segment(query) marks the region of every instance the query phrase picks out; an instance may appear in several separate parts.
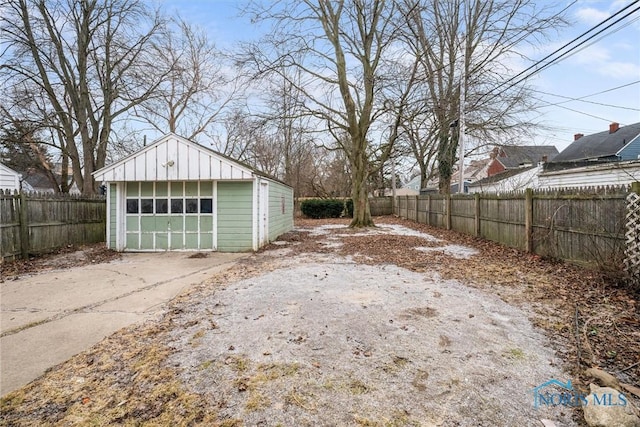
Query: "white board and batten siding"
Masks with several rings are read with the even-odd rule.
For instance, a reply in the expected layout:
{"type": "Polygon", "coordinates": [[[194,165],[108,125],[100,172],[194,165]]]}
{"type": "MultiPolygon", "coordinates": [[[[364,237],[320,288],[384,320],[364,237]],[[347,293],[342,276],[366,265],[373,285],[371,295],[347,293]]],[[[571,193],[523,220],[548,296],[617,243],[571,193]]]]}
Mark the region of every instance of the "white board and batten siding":
{"type": "Polygon", "coordinates": [[[628,185],[636,181],[640,181],[640,161],[628,161],[626,162],[615,162],[555,171],[545,172],[539,175],[539,188],[548,189],[583,187],[612,186],[628,185]]]}
{"type": "Polygon", "coordinates": [[[7,190],[14,191],[20,189],[20,181],[21,175],[17,172],[6,166],[0,163],[0,190],[7,190]]]}
{"type": "Polygon", "coordinates": [[[172,181],[226,180],[251,180],[254,176],[251,170],[214,153],[196,144],[177,136],[170,134],[153,144],[95,174],[97,182],[172,181]]]}

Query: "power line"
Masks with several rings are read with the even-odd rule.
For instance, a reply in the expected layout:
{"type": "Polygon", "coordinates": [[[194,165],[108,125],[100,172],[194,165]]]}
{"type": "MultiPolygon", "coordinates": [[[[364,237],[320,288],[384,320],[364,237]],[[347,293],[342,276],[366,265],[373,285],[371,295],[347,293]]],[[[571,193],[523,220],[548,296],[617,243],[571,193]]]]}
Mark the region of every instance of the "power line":
{"type": "MultiPolygon", "coordinates": [[[[511,84],[505,89],[492,95],[487,101],[487,103],[507,90],[536,74],[548,67],[556,63],[562,58],[573,52],[579,47],[608,29],[625,19],[629,16],[638,11],[640,7],[633,10],[597,32],[591,35],[586,39],[582,41],[557,57],[545,63],[547,60],[572,44],[578,41],[583,37],[622,13],[639,2],[640,0],[636,0],[631,3],[612,15],[556,50],[514,76],[506,80],[497,86],[494,91],[517,79],[517,81],[511,84]],[[534,70],[519,79],[518,78],[531,70],[534,70]]],[[[479,97],[476,104],[485,97],[491,93],[489,92],[479,97]]]]}
{"type": "Polygon", "coordinates": [[[562,98],[567,100],[555,103],[548,103],[546,100],[547,104],[543,107],[555,106],[559,106],[566,103],[575,101],[580,102],[596,105],[626,110],[633,111],[640,111],[639,108],[628,107],[609,104],[592,101],[589,101],[578,98],[574,98],[566,96],[554,94],[538,90],[533,90],[535,92],[546,95],[562,98]]]}
{"type": "MultiPolygon", "coordinates": [[[[557,105],[549,104],[541,107],[541,108],[545,108],[549,106],[555,106],[559,108],[574,112],[580,114],[611,123],[612,122],[616,120],[614,120],[609,119],[605,118],[588,113],[587,113],[574,109],[561,105],[557,105]]],[[[533,97],[535,99],[539,100],[539,101],[547,103],[548,102],[544,100],[539,98],[533,97]]]]}
{"type": "Polygon", "coordinates": [[[636,84],[640,83],[640,79],[632,82],[625,84],[612,88],[601,91],[588,95],[583,96],[576,99],[580,100],[591,97],[606,93],[620,89],[636,84]]]}

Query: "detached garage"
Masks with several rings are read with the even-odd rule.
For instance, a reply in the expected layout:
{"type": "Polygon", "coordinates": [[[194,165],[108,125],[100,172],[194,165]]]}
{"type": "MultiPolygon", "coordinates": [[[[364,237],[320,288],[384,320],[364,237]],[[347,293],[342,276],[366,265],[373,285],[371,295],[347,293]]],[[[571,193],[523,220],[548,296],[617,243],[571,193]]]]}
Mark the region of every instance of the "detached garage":
{"type": "Polygon", "coordinates": [[[293,192],[292,188],[248,166],[198,144],[173,134],[168,134],[149,146],[111,165],[94,172],[95,181],[105,183],[107,190],[107,247],[120,251],[208,250],[212,251],[235,252],[256,250],[293,228],[293,192]]]}

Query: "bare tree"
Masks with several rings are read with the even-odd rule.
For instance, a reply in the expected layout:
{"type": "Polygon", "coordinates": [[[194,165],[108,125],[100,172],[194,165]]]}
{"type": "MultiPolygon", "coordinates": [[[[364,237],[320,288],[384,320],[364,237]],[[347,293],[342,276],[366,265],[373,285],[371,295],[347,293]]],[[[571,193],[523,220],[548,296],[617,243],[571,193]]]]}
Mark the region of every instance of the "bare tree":
{"type": "MultiPolygon", "coordinates": [[[[372,145],[370,130],[372,124],[382,111],[382,58],[391,45],[395,30],[394,24],[395,2],[382,0],[322,1],[303,0],[305,1],[281,1],[266,7],[255,3],[252,13],[255,21],[267,20],[273,22],[273,31],[259,43],[247,46],[244,61],[255,68],[260,76],[278,75],[286,79],[303,95],[304,101],[301,106],[307,115],[317,118],[349,160],[352,182],[351,195],[354,201],[354,216],[351,227],[373,226],[368,202],[367,179],[375,171],[370,162],[372,145]],[[290,75],[300,75],[299,81],[290,79],[290,75]],[[343,134],[349,135],[347,139],[341,138],[343,134]]],[[[392,148],[389,144],[379,158],[386,158],[392,148]]]]}
{"type": "Polygon", "coordinates": [[[432,142],[436,147],[440,191],[448,194],[458,148],[458,128],[452,129],[458,119],[460,108],[465,110],[467,133],[485,139],[507,134],[513,137],[526,130],[532,125],[524,117],[531,107],[531,99],[525,86],[500,86],[514,71],[509,65],[510,60],[522,56],[519,52],[523,45],[540,43],[544,37],[564,23],[562,17],[555,12],[554,5],[527,0],[402,0],[401,7],[406,22],[404,39],[421,62],[425,72],[429,98],[435,127],[432,142]],[[465,103],[460,105],[461,93],[465,93],[465,103]],[[486,95],[494,92],[490,103],[486,95]]]}
{"type": "Polygon", "coordinates": [[[178,18],[173,20],[172,24],[164,33],[162,37],[153,42],[151,52],[161,69],[170,71],[166,77],[150,97],[135,108],[135,114],[163,133],[172,132],[183,136],[194,141],[202,134],[211,136],[211,125],[220,120],[223,111],[237,94],[238,89],[235,81],[226,71],[229,67],[224,54],[213,44],[202,30],[178,18]]]}
{"type": "Polygon", "coordinates": [[[147,54],[150,43],[162,27],[162,22],[158,14],[150,11],[141,0],[12,0],[5,3],[0,19],[2,29],[1,40],[5,47],[2,77],[7,87],[20,86],[28,82],[27,88],[36,87],[46,98],[54,117],[26,117],[30,120],[53,126],[60,138],[59,146],[69,158],[76,183],[84,194],[94,194],[97,188],[92,175],[94,171],[104,166],[110,137],[114,121],[148,98],[164,77],[152,60],[147,54]]]}

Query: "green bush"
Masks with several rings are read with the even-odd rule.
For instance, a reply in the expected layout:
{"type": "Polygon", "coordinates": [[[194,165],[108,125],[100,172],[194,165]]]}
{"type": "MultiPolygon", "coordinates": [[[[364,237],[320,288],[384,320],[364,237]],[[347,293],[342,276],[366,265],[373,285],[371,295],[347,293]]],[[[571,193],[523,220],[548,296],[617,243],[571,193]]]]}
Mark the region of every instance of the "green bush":
{"type": "Polygon", "coordinates": [[[353,212],[354,208],[353,199],[352,200],[351,198],[346,200],[346,216],[352,218],[353,218],[353,212]]]}
{"type": "Polygon", "coordinates": [[[309,199],[301,202],[300,208],[302,213],[307,217],[316,219],[325,218],[337,218],[341,216],[344,209],[344,203],[342,200],[328,199],[309,199]]]}

